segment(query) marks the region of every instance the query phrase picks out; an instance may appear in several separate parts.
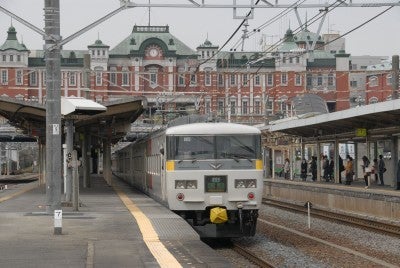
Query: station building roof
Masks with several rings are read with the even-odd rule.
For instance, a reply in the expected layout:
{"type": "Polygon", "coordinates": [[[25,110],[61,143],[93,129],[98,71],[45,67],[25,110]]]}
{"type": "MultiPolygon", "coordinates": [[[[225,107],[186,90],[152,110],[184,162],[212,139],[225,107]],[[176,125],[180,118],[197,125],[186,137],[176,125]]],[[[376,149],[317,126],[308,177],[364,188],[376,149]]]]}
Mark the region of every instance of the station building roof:
{"type": "Polygon", "coordinates": [[[270,124],[259,128],[273,132],[279,132],[291,135],[304,137],[306,141],[345,139],[353,139],[358,137],[357,130],[361,130],[365,129],[369,139],[373,139],[378,137],[382,138],[382,135],[392,135],[400,132],[400,99],[392,100],[353,108],[341,111],[308,117],[308,114],[289,119],[279,120],[270,124]]]}
{"type": "MultiPolygon", "coordinates": [[[[73,119],[76,131],[85,128],[92,134],[101,138],[107,138],[113,143],[124,137],[129,130],[130,124],[136,120],[147,106],[147,98],[141,97],[127,97],[113,101],[102,103],[107,109],[106,111],[98,114],[90,114],[85,116],[79,115],[66,115],[73,119]]],[[[10,124],[22,129],[30,136],[44,139],[46,131],[46,105],[35,102],[19,100],[7,97],[0,97],[0,115],[8,119],[10,124]]]]}

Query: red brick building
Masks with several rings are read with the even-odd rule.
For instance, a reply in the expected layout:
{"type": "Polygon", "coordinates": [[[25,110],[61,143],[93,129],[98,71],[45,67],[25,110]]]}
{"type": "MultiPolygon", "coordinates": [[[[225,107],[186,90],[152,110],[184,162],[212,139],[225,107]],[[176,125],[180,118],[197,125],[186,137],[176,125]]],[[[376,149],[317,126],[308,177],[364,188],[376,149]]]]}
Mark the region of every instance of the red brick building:
{"type": "MultiPolygon", "coordinates": [[[[148,117],[160,110],[164,113],[197,110],[201,113],[217,115],[233,121],[253,124],[263,122],[267,118],[272,119],[286,117],[297,113],[292,104],[292,98],[299,95],[309,93],[317,94],[327,102],[329,111],[335,111],[349,108],[349,54],[337,51],[325,51],[322,38],[307,30],[294,34],[291,30],[287,31],[280,46],[272,52],[254,52],[218,51],[219,47],[207,40],[194,50],[190,48],[170,33],[168,26],[134,26],[131,34],[112,49],[98,39],[86,50],[62,51],[61,68],[61,90],[63,96],[84,96],[99,102],[130,96],[145,95],[151,108],[148,117]],[[313,52],[306,52],[314,41],[316,45],[313,52]]],[[[28,50],[26,46],[17,40],[15,27],[9,27],[7,40],[0,48],[0,95],[32,101],[44,102],[46,98],[44,52],[40,50],[28,50]]]]}

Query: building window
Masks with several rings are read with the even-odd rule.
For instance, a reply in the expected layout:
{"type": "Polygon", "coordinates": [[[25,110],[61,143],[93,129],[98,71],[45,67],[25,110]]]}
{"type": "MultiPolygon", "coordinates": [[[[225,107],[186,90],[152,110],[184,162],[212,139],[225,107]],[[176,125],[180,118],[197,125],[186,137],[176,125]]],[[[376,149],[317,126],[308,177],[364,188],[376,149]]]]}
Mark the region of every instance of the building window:
{"type": "Polygon", "coordinates": [[[211,86],[211,75],[210,71],[206,71],[205,76],[205,85],[207,86],[211,86]]]}
{"type": "Polygon", "coordinates": [[[100,56],[100,50],[97,50],[97,56],[100,56]]]}
{"type": "Polygon", "coordinates": [[[95,50],[92,50],[92,56],[95,56],[95,50]]]}
{"type": "Polygon", "coordinates": [[[255,75],[254,79],[255,77],[255,86],[260,86],[261,84],[260,79],[261,81],[260,76],[261,75],[255,75]]]}
{"type": "Polygon", "coordinates": [[[122,76],[122,85],[124,86],[128,86],[130,81],[129,80],[129,74],[128,69],[129,68],[125,67],[121,70],[123,71],[122,76]]]}
{"type": "Polygon", "coordinates": [[[21,56],[19,55],[17,55],[17,62],[20,62],[21,60],[21,56]]]}
{"type": "Polygon", "coordinates": [[[284,56],[282,59],[282,63],[285,64],[286,62],[286,58],[284,56]]]}
{"type": "Polygon", "coordinates": [[[244,115],[248,114],[248,100],[243,100],[242,103],[242,114],[244,115]]]}
{"type": "Polygon", "coordinates": [[[369,103],[371,104],[378,103],[378,99],[376,97],[372,97],[371,99],[370,97],[369,103]]]}
{"type": "Polygon", "coordinates": [[[369,80],[369,85],[370,87],[374,87],[378,86],[378,80],[377,76],[371,76],[370,78],[369,76],[368,82],[369,80]]]}
{"type": "Polygon", "coordinates": [[[210,99],[206,99],[205,102],[205,113],[207,114],[211,114],[211,101],[210,99]]]}
{"type": "Polygon", "coordinates": [[[273,103],[274,103],[272,98],[268,98],[265,104],[266,106],[266,111],[272,112],[273,110],[273,103]]]}
{"type": "Polygon", "coordinates": [[[262,114],[261,113],[261,105],[260,100],[255,100],[254,103],[254,113],[258,115],[262,114]]]}
{"type": "Polygon", "coordinates": [[[323,79],[322,74],[318,74],[317,77],[317,85],[320,86],[323,84],[323,79]]]}
{"type": "Polygon", "coordinates": [[[3,62],[6,62],[6,55],[3,55],[2,58],[3,62]]]}
{"type": "Polygon", "coordinates": [[[350,87],[355,88],[357,88],[357,81],[353,80],[354,81],[350,81],[350,87]]]}
{"type": "Polygon", "coordinates": [[[219,100],[218,103],[218,113],[219,115],[223,115],[225,114],[224,109],[224,100],[219,100]]]}
{"type": "Polygon", "coordinates": [[[302,78],[301,74],[297,73],[295,75],[295,85],[297,86],[301,86],[302,84],[302,78]]]}
{"type": "Polygon", "coordinates": [[[8,70],[1,70],[1,83],[4,84],[8,84],[8,70]]]}
{"type": "Polygon", "coordinates": [[[333,86],[334,84],[334,75],[330,73],[329,75],[328,73],[328,86],[333,86]]]}
{"type": "Polygon", "coordinates": [[[247,74],[243,74],[243,83],[242,81],[243,86],[247,86],[248,84],[248,75],[247,74]]]}
{"type": "Polygon", "coordinates": [[[236,101],[230,101],[230,113],[231,115],[235,115],[236,113],[236,101]]]}
{"type": "Polygon", "coordinates": [[[13,62],[14,60],[14,56],[12,55],[10,55],[10,62],[13,62]]]}
{"type": "Polygon", "coordinates": [[[388,74],[387,76],[386,74],[386,85],[391,85],[392,83],[392,74],[388,74]]]}
{"type": "Polygon", "coordinates": [[[183,74],[178,74],[178,85],[180,86],[184,86],[185,84],[185,75],[183,74]]]}
{"type": "Polygon", "coordinates": [[[110,69],[110,81],[111,85],[116,85],[116,69],[117,68],[113,67],[111,68],[110,69]]]}
{"type": "Polygon", "coordinates": [[[205,52],[203,51],[201,51],[201,58],[205,59],[204,58],[205,56],[205,52]]]}
{"type": "Polygon", "coordinates": [[[100,70],[96,71],[95,76],[96,86],[101,86],[102,84],[102,71],[98,71],[100,70]]]}
{"type": "Polygon", "coordinates": [[[288,82],[287,77],[287,73],[282,73],[281,76],[281,85],[287,85],[288,82]]]}
{"type": "Polygon", "coordinates": [[[45,70],[43,73],[42,71],[43,85],[44,86],[46,86],[46,76],[47,78],[45,70]]]}
{"type": "Polygon", "coordinates": [[[21,70],[17,70],[16,73],[16,85],[22,85],[23,83],[23,71],[21,70]]]}
{"type": "Polygon", "coordinates": [[[103,56],[107,55],[106,54],[105,52],[107,51],[103,50],[102,51],[103,56]]]}
{"type": "Polygon", "coordinates": [[[267,74],[267,86],[273,86],[274,82],[273,84],[273,74],[267,74]]]}
{"type": "Polygon", "coordinates": [[[235,74],[231,74],[230,77],[230,85],[236,85],[236,75],[235,74]]]}
{"type": "Polygon", "coordinates": [[[149,75],[150,86],[154,88],[155,87],[157,86],[157,73],[153,72],[149,75]]]}
{"type": "Polygon", "coordinates": [[[219,86],[223,86],[224,84],[224,78],[223,74],[218,74],[218,84],[219,86]]]}
{"type": "MultiPolygon", "coordinates": [[[[76,73],[74,72],[70,72],[69,75],[69,85],[71,86],[75,86],[76,84],[76,73]]],[[[96,72],[96,76],[97,78],[97,74],[96,72]]],[[[97,84],[97,80],[96,78],[96,82],[97,84]]]]}
{"type": "Polygon", "coordinates": [[[37,86],[37,73],[38,72],[34,71],[30,73],[29,76],[29,81],[31,86],[37,86]]]}
{"type": "Polygon", "coordinates": [[[312,80],[312,74],[307,74],[306,77],[306,82],[308,87],[311,87],[313,85],[312,80]]]}
{"type": "Polygon", "coordinates": [[[190,77],[190,85],[192,86],[196,86],[197,82],[197,78],[195,74],[191,74],[190,77]]]}

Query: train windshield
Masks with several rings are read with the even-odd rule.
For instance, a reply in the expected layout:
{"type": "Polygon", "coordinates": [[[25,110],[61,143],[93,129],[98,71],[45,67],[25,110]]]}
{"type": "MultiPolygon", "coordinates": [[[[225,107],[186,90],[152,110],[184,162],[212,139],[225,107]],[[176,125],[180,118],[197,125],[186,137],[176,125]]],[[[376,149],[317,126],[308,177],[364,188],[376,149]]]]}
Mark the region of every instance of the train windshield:
{"type": "Polygon", "coordinates": [[[261,154],[260,135],[228,135],[224,136],[220,136],[173,136],[167,137],[167,156],[168,160],[191,160],[214,159],[260,159],[261,154]]]}

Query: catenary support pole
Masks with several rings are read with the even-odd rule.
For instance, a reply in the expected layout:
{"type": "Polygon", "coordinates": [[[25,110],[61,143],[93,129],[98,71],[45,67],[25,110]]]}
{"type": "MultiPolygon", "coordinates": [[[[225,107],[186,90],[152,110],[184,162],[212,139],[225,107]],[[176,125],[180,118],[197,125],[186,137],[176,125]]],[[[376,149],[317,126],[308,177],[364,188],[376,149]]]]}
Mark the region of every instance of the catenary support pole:
{"type": "MultiPolygon", "coordinates": [[[[65,136],[66,141],[67,153],[67,157],[69,154],[70,158],[71,158],[73,149],[73,141],[74,131],[73,120],[69,119],[68,118],[65,122],[65,128],[66,138],[65,136]]],[[[65,186],[66,184],[65,195],[65,201],[67,202],[71,202],[72,194],[72,171],[69,167],[67,170],[66,177],[66,181],[65,186]]]]}
{"type": "Polygon", "coordinates": [[[392,57],[392,69],[393,73],[392,78],[393,76],[393,81],[392,86],[393,84],[392,91],[392,98],[393,100],[398,99],[399,80],[399,55],[395,55],[393,56],[392,57]]]}
{"type": "Polygon", "coordinates": [[[47,214],[53,215],[54,211],[61,209],[61,120],[60,67],[60,48],[58,44],[61,39],[60,32],[60,5],[59,0],[45,0],[44,14],[45,26],[45,50],[46,74],[46,154],[47,158],[46,165],[46,210],[47,214]]]}

